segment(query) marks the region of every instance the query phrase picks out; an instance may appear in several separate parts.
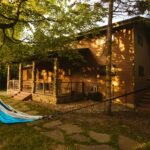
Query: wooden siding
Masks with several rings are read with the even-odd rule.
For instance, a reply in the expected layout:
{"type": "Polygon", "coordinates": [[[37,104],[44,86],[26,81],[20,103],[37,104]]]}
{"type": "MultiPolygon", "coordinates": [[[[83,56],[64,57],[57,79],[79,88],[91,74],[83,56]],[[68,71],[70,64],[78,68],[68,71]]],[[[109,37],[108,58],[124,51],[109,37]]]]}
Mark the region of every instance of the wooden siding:
{"type": "MultiPolygon", "coordinates": [[[[114,40],[113,39],[112,58],[112,64],[116,65],[115,71],[116,69],[116,74],[117,75],[112,78],[113,90],[114,96],[120,95],[126,93],[124,92],[129,92],[134,90],[134,83],[135,85],[134,78],[134,31],[131,27],[126,29],[122,29],[114,32],[113,34],[114,40]]],[[[82,40],[76,45],[73,47],[80,48],[89,48],[94,56],[98,64],[105,65],[106,63],[106,53],[105,49],[106,41],[106,37],[103,35],[90,39],[84,39],[82,40]]],[[[105,77],[101,75],[98,79],[96,74],[88,77],[84,77],[78,74],[79,75],[77,75],[73,77],[72,75],[73,80],[76,80],[77,76],[79,77],[80,76],[80,80],[89,81],[89,82],[93,81],[97,81],[98,82],[101,89],[100,91],[104,94],[105,94],[105,77]]],[[[132,103],[134,99],[134,96],[131,96],[126,99],[122,99],[125,101],[131,102],[132,103]]]]}

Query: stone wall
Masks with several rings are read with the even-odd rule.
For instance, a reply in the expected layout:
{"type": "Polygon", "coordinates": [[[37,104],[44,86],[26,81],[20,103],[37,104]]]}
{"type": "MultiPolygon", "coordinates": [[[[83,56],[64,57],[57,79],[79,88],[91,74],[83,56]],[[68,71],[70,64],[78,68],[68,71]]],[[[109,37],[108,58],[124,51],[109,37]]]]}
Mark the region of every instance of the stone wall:
{"type": "Polygon", "coordinates": [[[39,102],[52,104],[56,104],[56,98],[54,96],[50,95],[36,94],[32,94],[32,100],[35,101],[39,102]]]}

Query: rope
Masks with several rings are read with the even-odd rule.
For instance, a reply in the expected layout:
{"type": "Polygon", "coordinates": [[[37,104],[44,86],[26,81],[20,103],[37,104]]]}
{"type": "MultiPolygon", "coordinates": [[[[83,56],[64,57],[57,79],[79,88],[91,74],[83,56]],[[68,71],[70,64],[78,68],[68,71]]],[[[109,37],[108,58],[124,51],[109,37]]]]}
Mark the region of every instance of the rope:
{"type": "Polygon", "coordinates": [[[54,119],[55,119],[59,117],[60,116],[64,115],[68,113],[70,113],[83,109],[97,105],[101,103],[101,104],[104,103],[109,102],[118,98],[120,98],[131,95],[137,93],[141,93],[139,92],[145,91],[150,89],[150,87],[146,87],[146,88],[141,89],[126,93],[115,97],[104,99],[103,101],[94,103],[95,104],[90,104],[85,106],[73,109],[63,112],[57,113],[58,114],[44,116],[43,119],[51,119],[49,120],[54,119]]]}

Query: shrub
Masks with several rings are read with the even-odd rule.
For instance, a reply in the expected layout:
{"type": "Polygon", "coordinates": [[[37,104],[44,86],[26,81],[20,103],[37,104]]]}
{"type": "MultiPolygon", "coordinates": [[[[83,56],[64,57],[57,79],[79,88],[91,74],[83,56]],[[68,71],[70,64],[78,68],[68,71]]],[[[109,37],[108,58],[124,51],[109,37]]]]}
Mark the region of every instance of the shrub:
{"type": "Polygon", "coordinates": [[[89,93],[88,95],[88,99],[90,99],[96,101],[102,101],[103,97],[102,93],[98,92],[94,92],[96,93],[89,93]]]}

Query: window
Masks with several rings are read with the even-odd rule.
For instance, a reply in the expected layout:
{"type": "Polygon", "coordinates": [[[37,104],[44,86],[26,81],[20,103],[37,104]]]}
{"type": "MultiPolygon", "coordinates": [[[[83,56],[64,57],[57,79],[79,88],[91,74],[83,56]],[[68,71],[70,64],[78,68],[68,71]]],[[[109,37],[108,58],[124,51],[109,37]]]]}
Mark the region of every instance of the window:
{"type": "Polygon", "coordinates": [[[138,69],[138,73],[140,77],[143,77],[144,75],[144,67],[140,65],[138,69]]]}
{"type": "Polygon", "coordinates": [[[138,38],[137,36],[138,40],[138,46],[139,44],[142,48],[143,46],[143,40],[142,36],[138,34],[138,38]]]}
{"type": "MultiPolygon", "coordinates": [[[[98,70],[98,74],[102,76],[106,76],[106,66],[104,65],[99,65],[98,70]]],[[[112,64],[111,70],[112,68],[111,73],[111,75],[114,76],[116,75],[116,69],[118,67],[114,64],[112,64]]]]}

